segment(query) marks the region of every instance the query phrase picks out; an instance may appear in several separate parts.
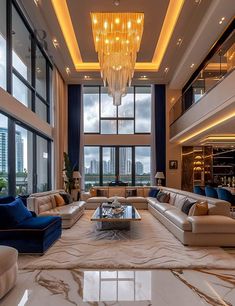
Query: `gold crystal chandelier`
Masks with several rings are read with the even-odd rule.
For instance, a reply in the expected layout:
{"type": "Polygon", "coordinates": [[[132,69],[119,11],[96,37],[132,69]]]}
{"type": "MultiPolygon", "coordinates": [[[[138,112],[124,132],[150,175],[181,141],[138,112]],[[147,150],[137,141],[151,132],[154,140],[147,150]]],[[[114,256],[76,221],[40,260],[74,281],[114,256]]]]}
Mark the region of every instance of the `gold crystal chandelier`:
{"type": "Polygon", "coordinates": [[[127,86],[130,86],[132,77],[133,77],[137,54],[139,50],[143,31],[144,19],[144,13],[91,13],[93,37],[95,45],[95,49],[98,55],[101,71],[101,76],[104,82],[104,86],[108,86],[108,94],[113,97],[113,101],[114,105],[121,105],[121,98],[127,94],[127,86]]]}

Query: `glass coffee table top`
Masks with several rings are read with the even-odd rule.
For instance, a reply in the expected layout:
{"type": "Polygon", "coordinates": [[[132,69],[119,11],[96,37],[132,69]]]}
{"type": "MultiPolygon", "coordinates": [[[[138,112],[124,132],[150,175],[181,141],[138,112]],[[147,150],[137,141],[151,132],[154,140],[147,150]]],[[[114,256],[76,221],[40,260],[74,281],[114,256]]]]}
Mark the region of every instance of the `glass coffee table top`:
{"type": "Polygon", "coordinates": [[[130,221],[140,221],[141,217],[137,210],[134,206],[130,205],[121,205],[121,207],[116,209],[111,207],[110,205],[102,204],[102,206],[98,207],[95,211],[91,218],[91,221],[111,222],[130,221]]]}

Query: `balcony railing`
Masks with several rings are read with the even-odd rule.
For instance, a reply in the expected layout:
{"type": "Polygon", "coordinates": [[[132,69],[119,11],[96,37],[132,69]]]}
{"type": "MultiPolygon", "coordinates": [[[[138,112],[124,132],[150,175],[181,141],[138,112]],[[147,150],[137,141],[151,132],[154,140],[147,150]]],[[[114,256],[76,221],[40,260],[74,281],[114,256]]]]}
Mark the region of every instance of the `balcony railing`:
{"type": "Polygon", "coordinates": [[[174,104],[170,111],[170,126],[179,118],[190,108],[196,103],[200,103],[200,100],[210,91],[216,86],[235,69],[235,29],[224,42],[216,53],[210,59],[191,84],[183,94],[174,104]]]}

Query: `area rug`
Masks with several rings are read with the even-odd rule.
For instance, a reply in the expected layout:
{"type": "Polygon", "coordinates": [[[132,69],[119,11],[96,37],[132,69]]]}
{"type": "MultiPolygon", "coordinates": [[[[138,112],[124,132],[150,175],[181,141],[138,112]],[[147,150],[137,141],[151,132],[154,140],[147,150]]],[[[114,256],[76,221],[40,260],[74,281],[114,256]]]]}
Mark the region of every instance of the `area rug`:
{"type": "Polygon", "coordinates": [[[21,255],[19,259],[19,265],[21,269],[70,269],[74,268],[95,269],[153,269],[157,268],[161,269],[184,268],[193,269],[197,268],[218,269],[235,269],[235,258],[218,247],[185,247],[154,217],[147,211],[140,211],[142,220],[131,223],[131,231],[119,231],[115,230],[103,231],[97,230],[96,223],[89,220],[93,211],[87,211],[71,229],[64,230],[61,238],[42,256],[25,256],[21,255]]]}

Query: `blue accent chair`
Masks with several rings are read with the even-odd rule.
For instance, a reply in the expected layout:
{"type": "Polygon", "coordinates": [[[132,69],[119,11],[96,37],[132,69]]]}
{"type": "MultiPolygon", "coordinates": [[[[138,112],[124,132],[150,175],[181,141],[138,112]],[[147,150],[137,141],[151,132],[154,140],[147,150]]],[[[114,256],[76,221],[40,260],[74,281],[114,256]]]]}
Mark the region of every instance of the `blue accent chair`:
{"type": "Polygon", "coordinates": [[[219,199],[224,200],[230,202],[232,206],[235,206],[235,196],[233,195],[232,194],[229,190],[222,188],[217,188],[217,192],[218,196],[219,199]]]}
{"type": "Polygon", "coordinates": [[[3,200],[1,198],[0,205],[0,245],[4,245],[13,247],[17,249],[21,253],[30,253],[43,254],[56,240],[60,238],[61,234],[61,218],[56,216],[43,216],[39,217],[34,213],[29,211],[24,205],[21,199],[19,198],[9,203],[3,203],[3,200]]]}
{"type": "Polygon", "coordinates": [[[205,189],[205,193],[207,197],[218,198],[218,196],[217,192],[215,188],[210,186],[206,186],[205,189]]]}
{"type": "Polygon", "coordinates": [[[205,195],[205,190],[199,186],[194,186],[194,193],[200,195],[205,196],[206,194],[205,195]]]}

